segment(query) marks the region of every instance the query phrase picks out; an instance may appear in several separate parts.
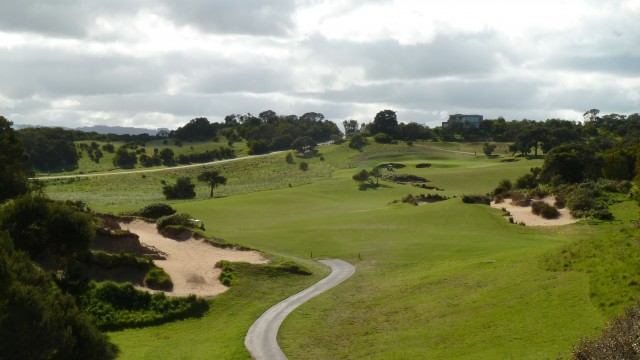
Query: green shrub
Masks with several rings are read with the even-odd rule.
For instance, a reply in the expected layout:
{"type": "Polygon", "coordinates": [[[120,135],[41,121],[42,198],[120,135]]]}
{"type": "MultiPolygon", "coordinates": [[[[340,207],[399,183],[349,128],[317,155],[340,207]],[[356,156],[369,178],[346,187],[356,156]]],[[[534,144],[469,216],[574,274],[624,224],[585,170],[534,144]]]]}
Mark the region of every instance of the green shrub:
{"type": "Polygon", "coordinates": [[[560,214],[556,207],[548,204],[542,201],[535,201],[531,203],[532,211],[535,215],[541,216],[546,219],[553,219],[558,218],[560,214]]]}
{"type": "Polygon", "coordinates": [[[490,205],[491,200],[490,197],[483,195],[463,195],[462,200],[463,203],[470,204],[481,204],[490,205]]]}
{"type": "Polygon", "coordinates": [[[144,279],[144,284],[148,287],[152,289],[165,290],[170,290],[174,287],[171,279],[169,275],[162,269],[158,267],[152,267],[146,275],[144,279]]]}
{"type": "Polygon", "coordinates": [[[505,194],[509,192],[513,187],[513,186],[512,182],[508,179],[502,179],[499,183],[497,187],[494,189],[493,194],[497,196],[505,194]]]}
{"type": "Polygon", "coordinates": [[[128,214],[156,220],[161,217],[171,215],[176,213],[176,210],[171,207],[170,205],[162,203],[154,203],[156,204],[151,204],[144,207],[136,211],[132,212],[128,214]]]}
{"type": "Polygon", "coordinates": [[[235,277],[233,273],[233,269],[230,262],[226,260],[219,260],[215,265],[216,268],[220,268],[222,271],[220,275],[219,274],[219,279],[223,285],[228,286],[233,285],[236,281],[235,277]]]}
{"type": "Polygon", "coordinates": [[[143,269],[150,269],[153,265],[152,260],[148,259],[140,258],[131,253],[127,253],[123,251],[118,254],[112,254],[101,251],[92,251],[87,259],[89,263],[108,269],[111,269],[122,266],[128,266],[143,269]]]}
{"type": "Polygon", "coordinates": [[[176,213],[176,214],[160,217],[156,222],[156,226],[159,231],[169,226],[176,226],[193,227],[194,225],[190,215],[185,213],[176,213]]]}
{"type": "Polygon", "coordinates": [[[200,316],[208,310],[208,303],[203,299],[196,296],[169,298],[162,293],[152,294],[135,289],[131,283],[120,284],[110,281],[97,283],[90,282],[88,289],[80,298],[81,306],[90,316],[98,327],[104,330],[117,330],[130,327],[136,327],[159,324],[183,318],[200,316]]]}
{"type": "Polygon", "coordinates": [[[375,135],[374,136],[374,141],[378,143],[382,143],[387,144],[392,142],[393,140],[393,138],[389,135],[385,133],[379,133],[375,135]]]}
{"type": "Polygon", "coordinates": [[[382,175],[382,180],[398,183],[423,183],[430,182],[426,178],[411,174],[398,174],[393,173],[389,174],[382,175]]]}
{"type": "Polygon", "coordinates": [[[309,269],[304,266],[292,261],[284,261],[271,265],[267,265],[276,271],[282,273],[288,273],[300,275],[310,275],[313,273],[309,269]]]}

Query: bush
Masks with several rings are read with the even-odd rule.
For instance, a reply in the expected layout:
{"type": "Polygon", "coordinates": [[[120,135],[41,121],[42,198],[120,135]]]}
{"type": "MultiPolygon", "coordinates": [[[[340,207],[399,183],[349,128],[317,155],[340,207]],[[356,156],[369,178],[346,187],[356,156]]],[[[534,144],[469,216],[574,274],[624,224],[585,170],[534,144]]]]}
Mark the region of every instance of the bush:
{"type": "Polygon", "coordinates": [[[309,166],[308,163],[304,162],[301,162],[299,165],[299,169],[303,171],[307,171],[309,166]]]}
{"type": "Polygon", "coordinates": [[[142,269],[148,269],[153,266],[153,262],[149,259],[140,258],[130,253],[122,252],[118,254],[112,254],[101,251],[93,251],[88,258],[88,262],[106,269],[111,269],[123,266],[127,266],[142,269]]]}
{"type": "Polygon", "coordinates": [[[390,174],[386,174],[382,176],[383,180],[389,181],[397,183],[425,183],[429,181],[427,179],[416,175],[408,174],[396,174],[392,173],[390,174]]]}
{"type": "Polygon", "coordinates": [[[586,359],[636,359],[640,358],[640,350],[637,345],[638,341],[640,325],[640,301],[635,307],[626,309],[624,315],[614,319],[598,338],[592,339],[582,339],[578,345],[573,347],[572,352],[572,357],[579,360],[586,359]]]}
{"type": "Polygon", "coordinates": [[[491,200],[490,197],[483,195],[463,195],[462,200],[463,203],[470,204],[481,204],[490,205],[491,200]]]}
{"type": "Polygon", "coordinates": [[[233,269],[230,262],[226,260],[219,260],[215,265],[216,268],[220,268],[222,271],[220,275],[219,274],[219,279],[223,285],[228,286],[233,285],[236,281],[235,277],[233,273],[233,269]]]}
{"type": "Polygon", "coordinates": [[[374,141],[378,143],[382,143],[387,144],[392,142],[393,140],[393,138],[389,135],[385,133],[379,133],[375,135],[374,136],[374,141]]]}
{"type": "Polygon", "coordinates": [[[155,203],[144,207],[139,210],[123,214],[128,215],[138,216],[142,217],[156,220],[163,216],[171,215],[176,213],[176,210],[171,207],[170,205],[162,203],[155,203]]]}
{"type": "Polygon", "coordinates": [[[148,287],[152,289],[166,290],[170,290],[174,287],[171,279],[169,275],[162,269],[158,267],[153,267],[146,275],[144,279],[144,284],[148,287]]]}
{"type": "Polygon", "coordinates": [[[176,226],[193,227],[194,225],[190,215],[185,213],[178,213],[172,215],[164,216],[160,218],[156,221],[156,226],[159,231],[169,226],[176,226]]]}
{"type": "Polygon", "coordinates": [[[291,261],[283,261],[278,263],[267,266],[271,271],[279,273],[287,273],[299,275],[310,275],[313,273],[309,269],[295,262],[291,261]]]}
{"type": "Polygon", "coordinates": [[[442,201],[449,199],[448,197],[437,194],[428,194],[426,195],[422,194],[415,196],[410,194],[405,197],[402,200],[403,203],[407,203],[417,205],[420,203],[430,203],[442,201]]]}
{"type": "Polygon", "coordinates": [[[130,327],[136,327],[159,324],[183,318],[199,316],[208,310],[208,303],[203,299],[193,295],[186,297],[168,298],[163,293],[151,294],[135,289],[131,283],[120,284],[110,281],[97,283],[91,282],[88,289],[80,298],[82,307],[90,316],[98,327],[104,330],[117,330],[130,327]]]}
{"type": "Polygon", "coordinates": [[[182,177],[178,178],[176,184],[172,185],[167,184],[163,186],[163,193],[167,200],[178,199],[193,199],[196,195],[195,190],[195,184],[192,183],[189,177],[182,177]]]}
{"type": "Polygon", "coordinates": [[[511,181],[508,179],[502,179],[499,183],[497,187],[494,189],[493,194],[497,196],[498,195],[506,194],[507,193],[511,190],[513,186],[511,181]]]}
{"type": "Polygon", "coordinates": [[[553,219],[558,218],[560,214],[555,206],[550,205],[543,201],[535,201],[531,203],[532,211],[535,215],[541,216],[546,219],[553,219]]]}

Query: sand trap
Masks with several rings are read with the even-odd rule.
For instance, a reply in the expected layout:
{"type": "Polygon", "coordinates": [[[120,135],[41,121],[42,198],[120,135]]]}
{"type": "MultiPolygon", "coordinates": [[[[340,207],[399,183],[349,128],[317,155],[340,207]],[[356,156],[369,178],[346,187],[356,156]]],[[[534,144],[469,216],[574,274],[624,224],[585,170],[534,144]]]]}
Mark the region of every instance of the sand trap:
{"type": "MultiPolygon", "coordinates": [[[[528,226],[554,226],[571,224],[576,222],[576,219],[572,218],[567,208],[559,209],[560,215],[557,219],[546,219],[540,216],[533,214],[532,211],[531,206],[523,207],[512,205],[510,199],[505,199],[502,203],[491,202],[491,207],[499,209],[504,208],[511,213],[511,215],[516,223],[522,222],[528,226]]],[[[555,202],[555,197],[549,197],[541,199],[552,206],[555,202]]]]}
{"type": "Polygon", "coordinates": [[[190,294],[206,297],[215,296],[229,289],[220,283],[218,276],[222,273],[220,269],[215,268],[215,264],[220,260],[261,264],[269,261],[257,251],[242,251],[215,247],[203,241],[192,238],[179,241],[165,237],[158,233],[155,224],[139,220],[135,220],[129,223],[119,222],[120,227],[138,235],[141,243],[145,245],[154,247],[166,254],[166,260],[154,260],[155,264],[163,269],[171,277],[173,284],[173,290],[165,293],[170,296],[186,296],[190,294]]]}

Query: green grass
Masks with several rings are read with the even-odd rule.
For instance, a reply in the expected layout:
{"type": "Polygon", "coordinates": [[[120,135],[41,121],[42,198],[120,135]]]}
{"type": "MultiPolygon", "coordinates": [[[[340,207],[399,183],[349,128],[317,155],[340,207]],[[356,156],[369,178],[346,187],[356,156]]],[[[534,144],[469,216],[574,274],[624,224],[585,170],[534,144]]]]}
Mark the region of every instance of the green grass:
{"type": "MultiPolygon", "coordinates": [[[[205,221],[207,234],[283,257],[311,258],[338,257],[356,264],[356,275],[340,286],[304,305],[285,322],[279,339],[290,358],[430,358],[527,359],[554,358],[559,354],[567,354],[579,337],[595,335],[610,314],[594,300],[595,281],[614,284],[605,275],[618,271],[604,256],[587,265],[609,269],[602,276],[576,268],[571,271],[554,271],[544,261],[567,248],[619,231],[621,223],[592,225],[583,223],[553,228],[537,228],[508,224],[498,210],[482,205],[464,205],[459,198],[464,194],[483,194],[492,190],[502,178],[515,179],[543,161],[520,159],[514,162],[437,150],[434,146],[456,149],[454,145],[426,143],[386,145],[372,143],[359,152],[342,145],[320,148],[325,160],[307,159],[311,170],[302,173],[295,164],[285,164],[285,153],[208,166],[229,177],[228,184],[215,190],[219,198],[209,199],[205,184],[198,185],[196,200],[170,202],[173,207],[205,221]],[[419,175],[445,190],[437,193],[453,198],[421,207],[392,202],[410,194],[432,191],[382,181],[380,187],[361,190],[351,177],[358,170],[386,162],[401,162],[407,166],[395,172],[419,175]],[[433,164],[430,168],[415,168],[420,162],[433,164]]],[[[212,301],[212,310],[205,317],[162,326],[110,334],[122,351],[122,358],[249,358],[241,342],[252,321],[271,305],[312,281],[309,277],[270,278],[257,271],[233,272],[239,283],[228,292],[212,301]]],[[[85,199],[91,207],[112,212],[137,209],[146,204],[162,200],[160,180],[171,181],[185,174],[195,178],[201,167],[184,170],[120,176],[51,183],[46,190],[53,198],[85,199]]],[[[637,214],[637,205],[626,202],[612,207],[617,217],[626,223],[637,214]]],[[[619,292],[621,300],[631,297],[618,286],[608,286],[603,289],[619,292]]]]}
{"type": "Polygon", "coordinates": [[[131,329],[109,333],[109,338],[118,345],[121,352],[120,359],[249,359],[249,353],[244,347],[244,337],[251,323],[273,304],[284,299],[292,293],[306,288],[327,274],[327,270],[313,264],[305,264],[313,268],[315,274],[311,276],[284,274],[274,277],[273,272],[263,266],[244,264],[235,264],[234,268],[237,282],[230,290],[210,300],[210,309],[202,318],[181,320],[168,324],[137,329],[131,329]]]}

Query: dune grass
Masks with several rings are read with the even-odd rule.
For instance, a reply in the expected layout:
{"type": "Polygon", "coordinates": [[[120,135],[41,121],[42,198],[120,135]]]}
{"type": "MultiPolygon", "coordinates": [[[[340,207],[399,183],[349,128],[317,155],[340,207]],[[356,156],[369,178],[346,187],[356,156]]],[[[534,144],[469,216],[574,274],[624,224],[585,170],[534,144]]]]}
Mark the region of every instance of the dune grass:
{"type": "MultiPolygon", "coordinates": [[[[605,324],[607,316],[633,301],[627,300],[603,310],[594,299],[594,281],[607,283],[606,274],[602,276],[578,268],[558,269],[549,266],[563,249],[620,231],[621,223],[591,225],[585,222],[554,228],[536,228],[507,224],[498,210],[482,205],[465,205],[459,198],[464,194],[483,194],[493,189],[501,178],[515,179],[542,161],[523,159],[511,163],[468,154],[439,151],[430,143],[419,143],[409,146],[403,143],[396,145],[370,144],[359,153],[343,145],[320,148],[324,161],[317,157],[308,159],[310,170],[303,172],[284,161],[284,154],[209,165],[229,178],[228,185],[217,189],[218,198],[208,199],[203,185],[199,185],[196,200],[170,202],[173,207],[205,221],[207,234],[280,256],[302,258],[338,257],[356,264],[357,274],[342,285],[304,305],[284,322],[279,342],[292,359],[342,358],[409,359],[419,358],[536,359],[566,355],[579,337],[595,335],[605,324]],[[419,207],[393,202],[407,195],[433,191],[381,181],[378,188],[361,188],[350,178],[356,171],[386,162],[401,162],[406,167],[394,171],[422,176],[452,199],[419,207]],[[420,163],[431,163],[430,168],[415,168],[420,163]]],[[[241,341],[252,322],[271,304],[313,281],[306,277],[267,278],[257,270],[237,273],[238,285],[212,301],[211,312],[201,318],[155,327],[111,333],[112,340],[121,348],[123,358],[249,358],[241,341]]],[[[90,206],[105,211],[131,210],[161,199],[160,180],[170,181],[185,174],[195,177],[200,167],[181,171],[117,176],[117,181],[97,177],[70,183],[52,182],[47,191],[54,198],[84,197],[90,206]]],[[[637,207],[627,202],[612,208],[618,218],[628,221],[637,207]]],[[[609,286],[624,299],[633,297],[616,286],[609,286]]],[[[596,266],[611,269],[606,261],[599,261],[596,266]]]]}

